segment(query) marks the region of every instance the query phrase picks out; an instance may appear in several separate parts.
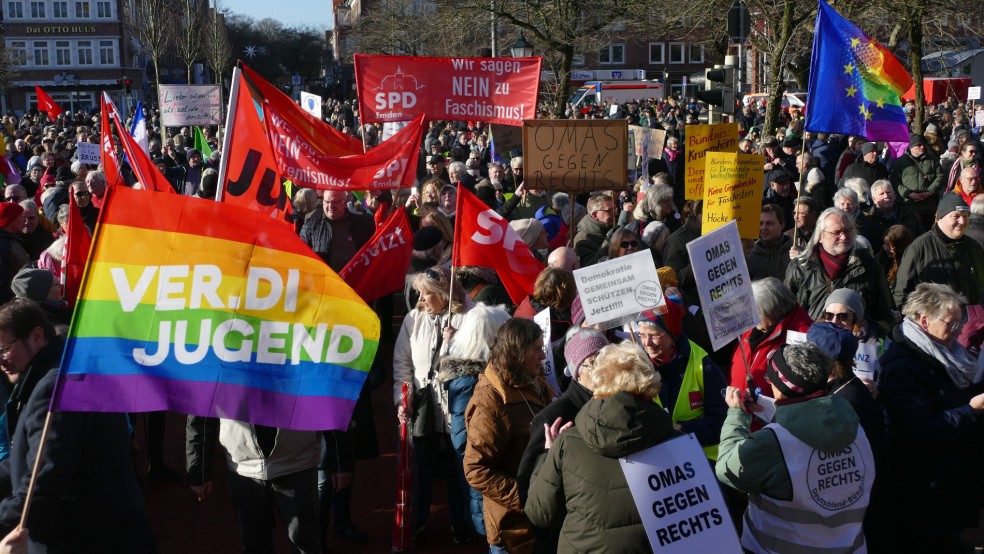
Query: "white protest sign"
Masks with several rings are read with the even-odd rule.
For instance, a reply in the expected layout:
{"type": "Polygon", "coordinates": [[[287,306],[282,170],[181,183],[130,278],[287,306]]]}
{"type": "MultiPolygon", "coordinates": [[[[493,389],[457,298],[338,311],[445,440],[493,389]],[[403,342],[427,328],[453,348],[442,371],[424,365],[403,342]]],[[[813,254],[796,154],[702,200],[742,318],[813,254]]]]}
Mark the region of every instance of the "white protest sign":
{"type": "Polygon", "coordinates": [[[787,330],[786,335],[786,344],[805,344],[808,342],[806,333],[789,330],[787,330]]]}
{"type": "Polygon", "coordinates": [[[981,92],[982,86],[974,86],[972,87],[968,87],[968,101],[975,100],[981,100],[981,92]]]}
{"type": "Polygon", "coordinates": [[[162,125],[166,127],[193,125],[222,125],[221,113],[220,85],[214,85],[160,85],[159,96],[160,111],[162,125]]]}
{"type": "Polygon", "coordinates": [[[686,244],[689,255],[713,349],[717,350],[759,322],[759,315],[752,292],[751,283],[736,221],[731,222],[686,244]]]}
{"type": "Polygon", "coordinates": [[[854,372],[858,377],[869,380],[875,381],[879,370],[878,355],[878,344],[860,343],[856,352],[854,360],[855,360],[854,372]]]}
{"type": "Polygon", "coordinates": [[[384,122],[382,130],[382,141],[386,141],[408,125],[408,122],[402,121],[404,122],[384,122]]]}
{"type": "Polygon", "coordinates": [[[660,314],[666,311],[666,301],[660,285],[652,255],[648,249],[639,252],[607,261],[574,271],[577,289],[587,324],[600,324],[608,328],[616,326],[645,311],[653,310],[660,314]]]}
{"type": "Polygon", "coordinates": [[[556,371],[551,340],[551,326],[550,309],[548,308],[534,315],[533,321],[539,325],[543,332],[545,360],[544,365],[544,373],[547,380],[553,388],[555,393],[559,394],[561,390],[556,379],[556,371]]]}
{"type": "Polygon", "coordinates": [[[319,96],[308,92],[302,91],[300,94],[300,104],[301,108],[316,117],[320,119],[322,118],[322,98],[319,96]]]}
{"type": "Polygon", "coordinates": [[[82,163],[98,165],[100,162],[100,145],[86,142],[78,142],[76,146],[77,154],[77,159],[82,163]]]}
{"type": "Polygon", "coordinates": [[[665,442],[619,460],[648,537],[654,551],[660,554],[688,554],[696,552],[713,552],[717,554],[742,553],[740,543],[717,480],[698,441],[692,433],[665,442]]]}
{"type": "Polygon", "coordinates": [[[974,121],[975,121],[974,125],[977,127],[984,127],[984,110],[978,109],[974,115],[974,121]]]}

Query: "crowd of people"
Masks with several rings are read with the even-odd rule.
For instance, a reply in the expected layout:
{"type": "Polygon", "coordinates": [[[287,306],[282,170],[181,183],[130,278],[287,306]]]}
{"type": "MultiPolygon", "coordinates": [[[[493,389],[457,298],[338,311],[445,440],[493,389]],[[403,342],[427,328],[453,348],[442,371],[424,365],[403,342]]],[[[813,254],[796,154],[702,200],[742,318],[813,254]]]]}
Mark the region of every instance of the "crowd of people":
{"type": "MultiPolygon", "coordinates": [[[[984,333],[984,195],[979,195],[984,151],[969,108],[952,100],[931,108],[902,151],[858,137],[804,131],[800,109],[784,110],[782,128],[764,133],[758,105],[741,110],[739,151],[763,155],[760,235],[743,243],[760,322],[729,345],[712,349],[686,244],[702,234],[703,204],[683,197],[687,127],[698,123],[699,103],[671,98],[572,112],[571,117],[623,117],[634,125],[664,128],[668,139],[659,157],[632,168],[623,189],[576,194],[538,189],[524,179],[523,151],[497,149],[488,124],[432,121],[422,141],[415,188],[392,191],[295,191],[293,206],[296,234],[336,272],[368,242],[395,205],[405,207],[413,230],[413,253],[403,290],[374,302],[383,324],[381,346],[393,352],[375,360],[347,430],[307,432],[188,417],[186,478],[199,501],[212,492],[212,448],[225,449],[232,500],[244,551],[272,551],[274,515],[279,515],[296,552],[320,552],[331,537],[359,543],[369,539],[350,506],[359,460],[379,456],[375,425],[393,425],[373,414],[370,394],[391,379],[398,421],[408,423],[413,435],[415,533],[443,532],[428,528],[435,484],[444,481],[451,538],[460,545],[482,536],[492,552],[649,552],[652,547],[617,460],[686,433],[695,436],[718,479],[743,547],[750,552],[862,551],[881,552],[970,552],[961,531],[978,526],[984,466],[984,387],[979,356],[984,333]],[[573,271],[645,250],[651,254],[667,301],[666,313],[644,312],[623,328],[598,329],[583,323],[573,271]],[[513,229],[543,268],[527,298],[514,302],[499,276],[505,267],[453,267],[457,196],[472,193],[513,229]],[[857,471],[811,491],[818,456],[857,471]],[[550,382],[542,369],[548,351],[561,369],[550,382]],[[548,310],[552,336],[545,336],[532,316],[548,310]],[[412,391],[411,410],[404,409],[404,384],[412,391]]],[[[87,227],[93,229],[108,186],[102,169],[76,161],[75,143],[100,141],[98,116],[65,113],[56,121],[31,113],[2,118],[8,164],[0,224],[0,365],[7,377],[5,423],[0,430],[0,534],[56,549],[91,536],[107,512],[129,522],[105,551],[138,552],[155,548],[129,453],[131,432],[123,415],[58,413],[52,425],[25,537],[18,523],[70,313],[61,285],[70,195],[87,227]],[[93,482],[57,475],[91,470],[93,482]]],[[[167,135],[149,109],[150,155],[177,193],[212,200],[218,185],[221,132],[204,129],[211,156],[193,148],[193,128],[167,135]]],[[[360,124],[355,102],[327,100],[324,120],[374,146],[382,137],[381,126],[360,124]]],[[[148,476],[166,481],[183,477],[163,462],[163,413],[147,417],[148,476]]],[[[132,186],[134,178],[124,162],[123,179],[132,186]]]]}

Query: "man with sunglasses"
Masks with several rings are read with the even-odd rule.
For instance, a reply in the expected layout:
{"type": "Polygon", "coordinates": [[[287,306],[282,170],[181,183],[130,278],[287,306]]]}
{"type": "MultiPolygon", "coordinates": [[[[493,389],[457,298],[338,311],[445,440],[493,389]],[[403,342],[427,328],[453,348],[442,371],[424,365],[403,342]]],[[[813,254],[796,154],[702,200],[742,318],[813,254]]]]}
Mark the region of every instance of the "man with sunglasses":
{"type": "Polygon", "coordinates": [[[976,168],[979,173],[982,169],[982,159],[984,159],[984,147],[980,142],[967,140],[961,147],[959,157],[950,169],[946,190],[949,191],[953,190],[963,170],[969,168],[976,168]]]}

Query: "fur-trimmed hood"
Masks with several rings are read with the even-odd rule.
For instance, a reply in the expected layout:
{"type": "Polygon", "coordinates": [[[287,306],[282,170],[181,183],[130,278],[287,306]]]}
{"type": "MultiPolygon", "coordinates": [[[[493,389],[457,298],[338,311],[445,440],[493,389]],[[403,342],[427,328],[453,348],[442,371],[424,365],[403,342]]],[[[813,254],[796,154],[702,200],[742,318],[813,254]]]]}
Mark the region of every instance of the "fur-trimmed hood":
{"type": "Polygon", "coordinates": [[[471,375],[477,376],[483,372],[488,362],[477,359],[468,359],[446,356],[441,359],[436,379],[440,383],[447,383],[459,377],[471,375]]]}

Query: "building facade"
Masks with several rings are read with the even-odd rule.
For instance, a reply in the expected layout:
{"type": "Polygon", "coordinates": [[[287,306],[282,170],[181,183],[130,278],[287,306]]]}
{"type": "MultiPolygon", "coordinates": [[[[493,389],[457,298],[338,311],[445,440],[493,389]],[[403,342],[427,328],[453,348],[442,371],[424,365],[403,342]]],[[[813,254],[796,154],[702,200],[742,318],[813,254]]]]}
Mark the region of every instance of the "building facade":
{"type": "Polygon", "coordinates": [[[124,92],[117,80],[130,78],[132,94],[141,92],[143,84],[143,69],[138,67],[137,48],[126,28],[126,10],[132,4],[127,0],[3,0],[0,10],[4,30],[3,43],[17,65],[18,73],[6,92],[4,111],[20,112],[38,107],[34,86],[38,85],[65,109],[73,111],[98,109],[100,92],[109,91],[118,99],[124,92]]]}

